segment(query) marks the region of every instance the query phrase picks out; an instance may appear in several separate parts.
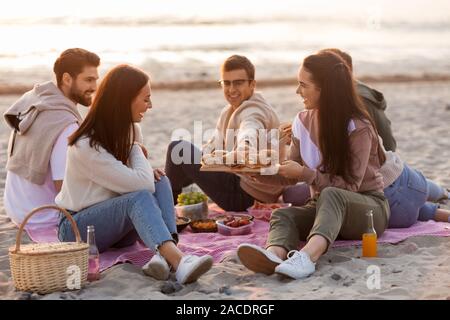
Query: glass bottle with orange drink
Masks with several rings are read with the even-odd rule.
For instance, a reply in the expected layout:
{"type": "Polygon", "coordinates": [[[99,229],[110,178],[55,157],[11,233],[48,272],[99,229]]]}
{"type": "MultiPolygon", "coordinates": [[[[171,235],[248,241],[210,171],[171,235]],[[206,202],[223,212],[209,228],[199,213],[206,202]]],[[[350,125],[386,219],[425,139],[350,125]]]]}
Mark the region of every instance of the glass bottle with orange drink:
{"type": "Polygon", "coordinates": [[[377,255],[377,234],[374,228],[373,217],[373,211],[369,210],[366,214],[368,218],[368,227],[366,231],[362,236],[362,256],[365,257],[376,257],[377,255]]]}

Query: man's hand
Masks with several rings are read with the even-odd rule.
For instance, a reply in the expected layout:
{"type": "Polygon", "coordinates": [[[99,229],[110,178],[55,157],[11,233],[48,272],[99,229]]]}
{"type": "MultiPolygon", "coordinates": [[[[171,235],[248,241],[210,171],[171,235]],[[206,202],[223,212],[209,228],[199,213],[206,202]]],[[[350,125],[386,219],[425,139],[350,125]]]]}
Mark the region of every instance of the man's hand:
{"type": "Polygon", "coordinates": [[[166,176],[166,174],[164,170],[165,169],[156,168],[158,169],[154,169],[154,174],[155,180],[160,181],[162,176],[166,176]]]}

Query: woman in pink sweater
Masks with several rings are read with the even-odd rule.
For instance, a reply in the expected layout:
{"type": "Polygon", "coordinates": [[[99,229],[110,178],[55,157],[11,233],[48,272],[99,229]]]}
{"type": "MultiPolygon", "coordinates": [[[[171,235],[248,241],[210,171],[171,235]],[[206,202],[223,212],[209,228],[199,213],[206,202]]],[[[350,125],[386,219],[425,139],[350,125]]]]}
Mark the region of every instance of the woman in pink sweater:
{"type": "Polygon", "coordinates": [[[266,250],[250,244],[243,244],[238,249],[238,255],[242,263],[251,270],[268,274],[277,273],[296,279],[303,278],[315,272],[315,263],[326,251],[338,236],[343,239],[360,240],[368,225],[367,211],[372,210],[375,230],[380,236],[387,227],[390,213],[388,203],[383,193],[383,181],[379,171],[386,158],[380,147],[376,130],[362,103],[356,94],[352,74],[348,67],[336,54],[329,52],[322,52],[305,58],[298,75],[299,85],[297,91],[303,99],[306,109],[298,114],[293,123],[293,137],[288,161],[282,163],[276,176],[254,178],[284,185],[290,185],[300,182],[305,182],[310,186],[313,197],[305,206],[279,209],[272,215],[266,250]],[[307,240],[306,244],[301,251],[297,251],[301,240],[307,240]]]}

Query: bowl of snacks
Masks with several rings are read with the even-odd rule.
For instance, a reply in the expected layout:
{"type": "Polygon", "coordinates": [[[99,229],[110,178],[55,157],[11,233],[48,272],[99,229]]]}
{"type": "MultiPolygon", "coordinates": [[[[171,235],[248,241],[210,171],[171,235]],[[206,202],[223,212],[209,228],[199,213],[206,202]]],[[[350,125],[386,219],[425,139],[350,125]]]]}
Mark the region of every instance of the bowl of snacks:
{"type": "Polygon", "coordinates": [[[265,220],[269,222],[273,211],[277,209],[288,207],[289,207],[293,204],[289,203],[261,203],[257,201],[255,201],[254,205],[251,207],[247,208],[248,213],[255,217],[257,219],[265,220]]]}
{"type": "Polygon", "coordinates": [[[252,231],[252,227],[254,223],[251,219],[242,215],[230,215],[223,219],[217,220],[217,224],[218,232],[223,235],[229,236],[250,234],[252,231]]]}
{"type": "Polygon", "coordinates": [[[193,221],[190,224],[191,230],[196,233],[205,232],[217,232],[217,225],[215,220],[211,219],[203,219],[199,220],[193,221]]]}
{"type": "Polygon", "coordinates": [[[224,220],[230,217],[238,217],[250,220],[251,221],[253,221],[255,217],[249,214],[231,213],[226,213],[224,214],[220,214],[213,217],[213,219],[217,221],[222,220],[224,220]]]}
{"type": "Polygon", "coordinates": [[[177,201],[178,203],[175,207],[176,212],[178,217],[185,217],[191,219],[191,221],[206,219],[208,215],[209,209],[208,211],[207,197],[204,193],[198,192],[191,192],[187,193],[182,193],[178,195],[177,201]]]}
{"type": "Polygon", "coordinates": [[[179,233],[189,225],[191,221],[192,220],[186,217],[178,217],[177,215],[176,220],[177,232],[179,233]]]}

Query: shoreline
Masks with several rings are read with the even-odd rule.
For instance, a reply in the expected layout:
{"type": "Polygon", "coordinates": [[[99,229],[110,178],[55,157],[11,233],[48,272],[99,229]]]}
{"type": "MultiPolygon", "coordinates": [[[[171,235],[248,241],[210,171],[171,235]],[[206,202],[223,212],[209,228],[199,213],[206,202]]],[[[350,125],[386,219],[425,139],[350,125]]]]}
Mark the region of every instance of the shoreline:
{"type": "MultiPolygon", "coordinates": [[[[417,76],[402,74],[398,74],[396,75],[388,75],[376,76],[364,75],[357,78],[359,81],[370,83],[415,83],[428,82],[432,83],[441,82],[446,82],[450,81],[450,74],[424,74],[417,76]]],[[[215,89],[219,86],[216,81],[206,80],[191,80],[191,81],[157,82],[152,84],[153,89],[169,91],[184,90],[215,89]]],[[[30,84],[16,84],[10,85],[4,84],[0,84],[0,96],[5,95],[20,95],[32,89],[34,85],[30,84]]],[[[288,86],[297,84],[296,78],[281,78],[279,79],[267,79],[257,80],[257,84],[260,88],[288,86]]]]}

